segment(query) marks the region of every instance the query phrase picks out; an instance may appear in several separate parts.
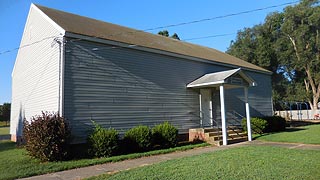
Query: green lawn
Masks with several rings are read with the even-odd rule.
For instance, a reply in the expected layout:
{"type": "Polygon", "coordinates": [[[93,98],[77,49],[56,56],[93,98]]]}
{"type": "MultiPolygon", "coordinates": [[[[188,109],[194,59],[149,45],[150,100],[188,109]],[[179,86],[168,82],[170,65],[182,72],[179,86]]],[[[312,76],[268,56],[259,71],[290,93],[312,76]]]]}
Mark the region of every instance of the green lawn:
{"type": "Polygon", "coordinates": [[[8,127],[10,123],[11,122],[0,121],[0,127],[8,127]]]}
{"type": "Polygon", "coordinates": [[[199,144],[187,145],[169,149],[151,151],[149,152],[124,155],[107,158],[86,159],[66,161],[62,162],[54,162],[42,163],[37,160],[30,158],[26,153],[25,149],[21,148],[16,148],[15,143],[7,141],[0,141],[0,180],[7,179],[13,179],[48,173],[80,167],[88,166],[96,164],[102,164],[102,163],[119,161],[127,159],[131,159],[140,157],[167,153],[177,151],[181,151],[198,147],[207,146],[209,145],[205,143],[199,144]]]}
{"type": "Polygon", "coordinates": [[[90,178],[91,180],[108,179],[128,179],[132,180],[149,179],[173,179],[177,180],[194,179],[246,179],[295,179],[299,180],[304,179],[320,179],[320,151],[312,150],[301,150],[267,146],[246,146],[244,147],[234,148],[221,151],[168,161],[149,166],[142,167],[117,173],[113,175],[104,175],[92,178],[90,178]]]}
{"type": "Polygon", "coordinates": [[[9,127],[0,127],[0,135],[8,135],[9,133],[9,127]]]}
{"type": "Polygon", "coordinates": [[[312,125],[300,127],[293,128],[283,132],[266,134],[261,136],[257,136],[256,138],[257,140],[261,140],[279,142],[289,142],[296,143],[315,144],[320,144],[320,124],[315,124],[317,125],[312,125]]]}

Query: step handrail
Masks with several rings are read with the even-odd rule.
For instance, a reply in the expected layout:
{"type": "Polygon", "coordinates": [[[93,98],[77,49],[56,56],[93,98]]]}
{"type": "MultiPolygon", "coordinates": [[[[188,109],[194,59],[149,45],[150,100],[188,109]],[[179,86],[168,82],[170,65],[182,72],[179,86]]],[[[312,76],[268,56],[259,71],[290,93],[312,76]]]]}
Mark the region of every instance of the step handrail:
{"type": "MultiPolygon", "coordinates": [[[[257,134],[261,134],[262,130],[261,128],[252,123],[251,122],[251,127],[255,127],[250,129],[253,130],[251,131],[257,134]],[[261,131],[259,132],[254,129],[258,129],[261,131]]],[[[247,118],[241,115],[241,114],[234,110],[233,109],[233,114],[238,116],[242,118],[241,119],[237,119],[237,118],[233,120],[237,120],[235,121],[240,122],[241,125],[242,123],[242,119],[247,118]]]]}

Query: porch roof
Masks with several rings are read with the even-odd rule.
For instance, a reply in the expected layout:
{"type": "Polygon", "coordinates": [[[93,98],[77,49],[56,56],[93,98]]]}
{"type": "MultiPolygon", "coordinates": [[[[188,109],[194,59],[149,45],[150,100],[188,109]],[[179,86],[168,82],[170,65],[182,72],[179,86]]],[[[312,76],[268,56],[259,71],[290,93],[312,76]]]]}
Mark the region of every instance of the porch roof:
{"type": "Polygon", "coordinates": [[[241,68],[237,68],[239,69],[236,69],[224,71],[213,73],[206,74],[190,83],[186,86],[189,88],[201,88],[212,87],[216,87],[222,84],[226,84],[230,86],[231,87],[252,86],[256,86],[257,85],[255,81],[241,70],[241,68]]]}

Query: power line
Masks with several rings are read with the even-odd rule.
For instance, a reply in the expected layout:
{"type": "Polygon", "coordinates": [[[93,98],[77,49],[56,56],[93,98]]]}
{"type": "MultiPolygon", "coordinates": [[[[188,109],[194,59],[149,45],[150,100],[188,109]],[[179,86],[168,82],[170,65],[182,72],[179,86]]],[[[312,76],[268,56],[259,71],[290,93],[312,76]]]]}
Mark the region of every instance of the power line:
{"type": "Polygon", "coordinates": [[[14,48],[10,50],[5,50],[7,51],[0,52],[0,55],[8,53],[21,49],[25,48],[30,46],[41,42],[51,38],[55,38],[58,36],[49,36],[51,37],[47,37],[40,40],[36,41],[32,43],[17,47],[18,48],[14,48]]]}
{"type": "MultiPolygon", "coordinates": [[[[251,10],[234,13],[208,18],[197,20],[168,25],[145,29],[143,30],[134,30],[134,31],[111,34],[107,36],[96,37],[92,36],[87,38],[80,38],[71,40],[72,42],[76,41],[87,40],[94,38],[102,38],[115,36],[127,33],[133,33],[149,31],[160,29],[169,28],[173,27],[180,26],[197,23],[219,19],[245,14],[264,10],[283,6],[290,5],[300,2],[301,1],[292,1],[294,2],[289,2],[277,5],[270,6],[262,8],[259,8],[251,10]]],[[[32,43],[21,46],[13,49],[0,52],[0,55],[12,52],[38,43],[51,38],[55,38],[57,36],[51,36],[32,43]]],[[[227,36],[235,34],[236,33],[228,33],[230,34],[212,35],[208,36],[191,38],[185,39],[182,41],[189,41],[198,39],[202,39],[218,37],[227,36]]]]}
{"type": "MultiPolygon", "coordinates": [[[[21,49],[25,48],[30,46],[41,42],[48,39],[53,38],[57,38],[57,36],[49,36],[51,37],[47,37],[32,43],[28,44],[15,48],[1,52],[0,51],[0,55],[1,55],[15,51],[21,49]]],[[[235,35],[237,33],[230,33],[226,34],[210,35],[209,36],[197,37],[185,39],[180,40],[182,41],[186,41],[185,42],[194,40],[203,39],[219,37],[227,36],[231,35],[235,35]]],[[[131,44],[126,47],[134,47],[139,45],[133,44],[131,44]]],[[[109,47],[106,49],[110,49],[121,48],[115,46],[113,47],[109,47]]],[[[91,50],[95,51],[100,50],[103,48],[94,48],[91,50]]],[[[80,38],[76,40],[87,40],[85,39],[80,39],[80,38]]],[[[73,41],[71,40],[71,42],[75,42],[73,41]]]]}
{"type": "Polygon", "coordinates": [[[197,23],[208,21],[217,20],[215,19],[220,19],[228,17],[234,16],[251,13],[254,12],[265,10],[269,9],[283,6],[290,5],[300,2],[301,1],[292,1],[294,2],[289,2],[277,5],[274,5],[262,8],[259,8],[251,10],[244,11],[236,13],[232,13],[230,14],[224,15],[208,18],[197,20],[186,22],[179,23],[175,24],[168,25],[156,27],[155,28],[151,28],[143,30],[144,31],[152,31],[154,30],[168,28],[173,27],[180,26],[197,23]]]}
{"type": "Polygon", "coordinates": [[[186,22],[179,23],[175,24],[168,25],[156,27],[154,28],[150,28],[142,30],[136,30],[125,32],[123,32],[112,34],[105,36],[93,36],[85,38],[81,38],[70,40],[74,42],[76,42],[74,41],[89,40],[95,38],[99,39],[100,38],[104,38],[116,36],[124,34],[134,33],[151,31],[159,29],[169,28],[173,27],[186,25],[203,22],[206,21],[211,21],[213,20],[225,18],[233,16],[241,15],[264,10],[279,7],[294,4],[299,2],[301,1],[292,1],[294,2],[289,2],[277,5],[268,6],[268,7],[259,8],[251,10],[244,11],[236,13],[232,13],[230,14],[224,15],[208,18],[197,20],[186,22]]]}
{"type": "Polygon", "coordinates": [[[212,35],[199,37],[191,38],[184,39],[181,41],[189,41],[201,39],[206,39],[210,38],[221,37],[233,35],[238,34],[236,33],[228,33],[226,34],[222,34],[212,35]]]}

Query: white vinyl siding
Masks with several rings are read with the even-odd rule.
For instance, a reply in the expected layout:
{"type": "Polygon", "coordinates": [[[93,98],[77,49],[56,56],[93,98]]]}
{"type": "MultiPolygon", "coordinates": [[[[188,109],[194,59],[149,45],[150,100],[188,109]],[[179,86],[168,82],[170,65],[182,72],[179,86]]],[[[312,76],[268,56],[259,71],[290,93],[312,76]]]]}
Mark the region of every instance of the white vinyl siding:
{"type": "Polygon", "coordinates": [[[55,37],[58,37],[60,33],[34,6],[31,6],[20,46],[24,48],[19,48],[12,76],[12,96],[11,119],[10,134],[14,135],[21,136],[22,132],[22,122],[24,118],[28,120],[33,116],[41,114],[41,111],[58,112],[59,90],[59,58],[60,54],[59,49],[59,44],[54,41],[55,37]]]}

